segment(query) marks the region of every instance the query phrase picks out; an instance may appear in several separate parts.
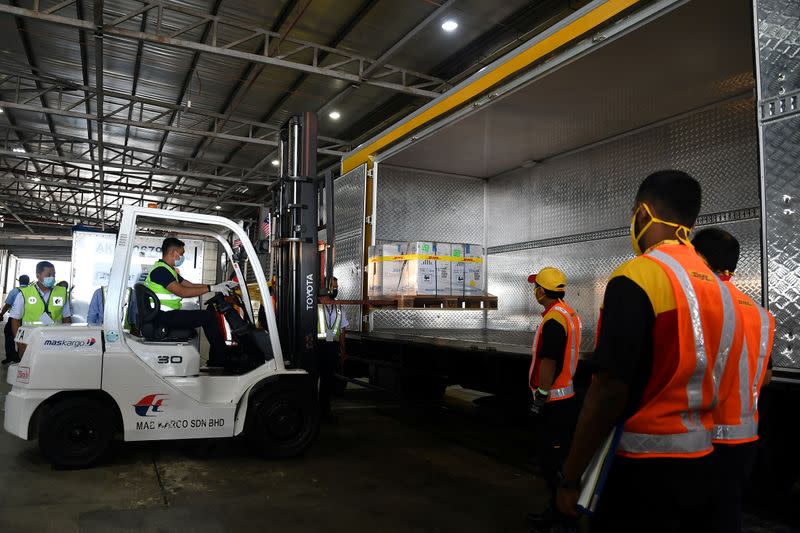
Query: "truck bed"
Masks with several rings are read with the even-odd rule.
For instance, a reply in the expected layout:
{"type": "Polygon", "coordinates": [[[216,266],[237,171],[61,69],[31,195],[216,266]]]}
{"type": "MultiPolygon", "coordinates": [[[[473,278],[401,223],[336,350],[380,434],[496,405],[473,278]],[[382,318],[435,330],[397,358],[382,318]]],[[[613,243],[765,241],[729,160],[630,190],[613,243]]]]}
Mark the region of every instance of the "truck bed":
{"type": "Polygon", "coordinates": [[[425,344],[461,350],[495,352],[530,357],[532,343],[534,336],[534,331],[510,331],[491,329],[412,329],[382,329],[369,332],[348,332],[348,338],[368,341],[375,340],[401,343],[406,344],[425,344]]]}

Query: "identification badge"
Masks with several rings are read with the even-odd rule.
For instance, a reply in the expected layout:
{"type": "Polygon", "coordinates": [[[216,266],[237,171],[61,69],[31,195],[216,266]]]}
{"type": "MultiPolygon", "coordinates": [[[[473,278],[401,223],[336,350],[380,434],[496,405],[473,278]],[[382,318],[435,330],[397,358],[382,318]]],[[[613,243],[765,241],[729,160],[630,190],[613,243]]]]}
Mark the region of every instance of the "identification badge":
{"type": "Polygon", "coordinates": [[[334,341],[335,337],[333,331],[328,330],[326,333],[326,341],[330,342],[334,341]]]}

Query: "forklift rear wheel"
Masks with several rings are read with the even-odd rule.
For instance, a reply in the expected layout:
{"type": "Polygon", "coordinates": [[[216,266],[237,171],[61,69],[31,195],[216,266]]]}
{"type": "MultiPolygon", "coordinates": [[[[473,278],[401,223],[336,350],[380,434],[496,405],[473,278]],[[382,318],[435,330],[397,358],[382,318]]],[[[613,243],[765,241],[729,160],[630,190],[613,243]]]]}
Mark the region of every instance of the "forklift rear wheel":
{"type": "Polygon", "coordinates": [[[250,402],[246,417],[245,436],[253,450],[266,458],[287,458],[302,454],[314,440],[319,430],[319,411],[313,389],[304,381],[297,380],[297,382],[281,382],[267,386],[255,393],[250,402]]]}
{"type": "Polygon", "coordinates": [[[95,400],[87,398],[65,398],[53,404],[44,412],[40,422],[38,439],[41,452],[55,468],[85,468],[97,462],[106,452],[112,439],[114,419],[113,414],[107,406],[95,400]]]}

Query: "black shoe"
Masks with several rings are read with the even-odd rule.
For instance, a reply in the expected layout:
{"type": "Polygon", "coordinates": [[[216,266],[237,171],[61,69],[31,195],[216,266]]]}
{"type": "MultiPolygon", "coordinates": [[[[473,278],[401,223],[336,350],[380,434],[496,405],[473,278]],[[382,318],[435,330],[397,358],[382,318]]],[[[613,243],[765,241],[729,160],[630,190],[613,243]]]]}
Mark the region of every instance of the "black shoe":
{"type": "Polygon", "coordinates": [[[1,361],[0,364],[4,365],[8,364],[12,362],[10,359],[6,358],[1,361]]]}

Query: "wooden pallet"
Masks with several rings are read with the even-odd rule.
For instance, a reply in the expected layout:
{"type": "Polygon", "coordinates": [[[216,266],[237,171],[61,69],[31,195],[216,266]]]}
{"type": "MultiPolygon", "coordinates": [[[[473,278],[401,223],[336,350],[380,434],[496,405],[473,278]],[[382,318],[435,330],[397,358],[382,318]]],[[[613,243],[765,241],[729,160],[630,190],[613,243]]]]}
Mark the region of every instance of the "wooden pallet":
{"type": "MultiPolygon", "coordinates": [[[[484,309],[489,310],[498,308],[498,297],[491,295],[469,296],[442,296],[410,295],[408,296],[388,297],[384,296],[362,300],[336,300],[335,303],[340,305],[359,305],[377,309],[431,309],[454,310],[477,310],[484,309]]],[[[325,298],[320,298],[320,303],[328,304],[333,303],[325,298]]]]}

